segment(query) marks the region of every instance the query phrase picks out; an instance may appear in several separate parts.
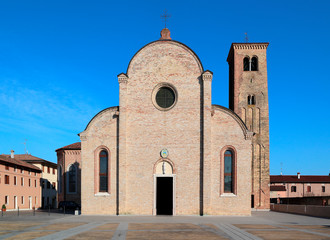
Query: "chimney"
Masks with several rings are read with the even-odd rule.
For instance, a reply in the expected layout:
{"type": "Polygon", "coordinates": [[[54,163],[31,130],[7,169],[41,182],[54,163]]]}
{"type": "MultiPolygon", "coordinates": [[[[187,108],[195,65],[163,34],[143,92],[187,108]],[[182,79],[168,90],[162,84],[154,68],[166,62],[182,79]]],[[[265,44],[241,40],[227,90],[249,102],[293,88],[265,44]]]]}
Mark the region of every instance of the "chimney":
{"type": "Polygon", "coordinates": [[[297,178],[300,179],[300,172],[297,173],[297,178]]]}
{"type": "Polygon", "coordinates": [[[14,158],[14,150],[11,150],[11,158],[14,158]]]}

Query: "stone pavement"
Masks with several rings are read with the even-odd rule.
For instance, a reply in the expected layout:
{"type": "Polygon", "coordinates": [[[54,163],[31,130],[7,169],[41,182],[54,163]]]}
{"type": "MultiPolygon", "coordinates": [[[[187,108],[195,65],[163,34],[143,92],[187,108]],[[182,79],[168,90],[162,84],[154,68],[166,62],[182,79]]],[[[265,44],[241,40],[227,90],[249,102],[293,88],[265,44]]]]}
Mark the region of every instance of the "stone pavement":
{"type": "Polygon", "coordinates": [[[152,239],[163,240],[167,239],[194,240],[233,239],[289,239],[330,239],[330,219],[321,218],[274,212],[253,212],[251,217],[207,216],[202,217],[198,216],[101,216],[76,216],[70,215],[34,216],[10,218],[0,218],[0,239],[58,239],[125,239],[130,240],[135,239],[139,240],[152,239]]]}

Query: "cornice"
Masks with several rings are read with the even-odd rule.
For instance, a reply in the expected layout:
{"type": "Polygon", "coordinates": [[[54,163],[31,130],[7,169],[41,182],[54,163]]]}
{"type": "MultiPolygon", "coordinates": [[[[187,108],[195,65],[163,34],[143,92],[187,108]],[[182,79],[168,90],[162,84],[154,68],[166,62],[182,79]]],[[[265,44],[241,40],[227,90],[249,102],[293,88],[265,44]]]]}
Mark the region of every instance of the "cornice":
{"type": "Polygon", "coordinates": [[[213,72],[212,72],[208,70],[207,69],[204,73],[203,71],[202,77],[203,81],[210,81],[211,83],[213,76],[213,72]]]}
{"type": "Polygon", "coordinates": [[[232,43],[227,57],[227,61],[228,63],[232,60],[233,56],[233,52],[234,50],[251,49],[264,49],[266,50],[269,44],[268,42],[265,42],[261,43],[232,43]]]}
{"type": "Polygon", "coordinates": [[[267,48],[269,44],[270,43],[232,43],[232,47],[235,49],[267,49],[267,48]]]}

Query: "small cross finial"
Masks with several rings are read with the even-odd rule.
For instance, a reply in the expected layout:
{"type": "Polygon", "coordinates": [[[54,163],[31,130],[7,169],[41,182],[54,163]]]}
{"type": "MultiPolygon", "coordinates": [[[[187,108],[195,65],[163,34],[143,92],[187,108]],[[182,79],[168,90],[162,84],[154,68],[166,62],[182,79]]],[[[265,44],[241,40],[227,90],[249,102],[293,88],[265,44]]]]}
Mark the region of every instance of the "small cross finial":
{"type": "Polygon", "coordinates": [[[248,39],[249,41],[248,36],[247,32],[245,32],[245,33],[245,42],[248,43],[248,39]]]}
{"type": "Polygon", "coordinates": [[[161,15],[161,18],[164,18],[165,26],[166,29],[166,24],[168,20],[168,18],[169,18],[172,16],[167,14],[167,10],[165,10],[163,15],[161,15]]]}

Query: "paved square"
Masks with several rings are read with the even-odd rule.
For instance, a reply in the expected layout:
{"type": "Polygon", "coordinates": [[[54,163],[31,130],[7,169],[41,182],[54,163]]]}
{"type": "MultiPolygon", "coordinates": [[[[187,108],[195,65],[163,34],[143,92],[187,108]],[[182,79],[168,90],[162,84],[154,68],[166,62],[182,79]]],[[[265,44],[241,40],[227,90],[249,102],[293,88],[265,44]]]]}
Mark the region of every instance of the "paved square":
{"type": "Polygon", "coordinates": [[[169,239],[178,240],[194,240],[233,239],[237,240],[248,239],[260,240],[261,239],[269,240],[324,239],[330,240],[330,219],[312,217],[274,212],[253,212],[251,217],[228,217],[224,216],[210,217],[206,216],[202,217],[198,216],[166,216],[162,217],[148,216],[65,216],[61,215],[51,216],[43,216],[40,218],[37,216],[8,218],[4,217],[0,218],[0,239],[15,239],[23,240],[32,239],[45,240],[54,239],[58,240],[65,239],[76,240],[89,239],[111,239],[115,240],[150,239],[165,240],[169,239]]]}

